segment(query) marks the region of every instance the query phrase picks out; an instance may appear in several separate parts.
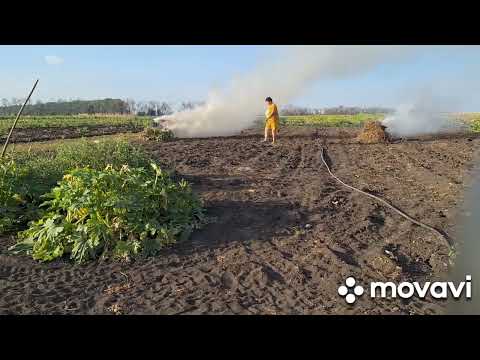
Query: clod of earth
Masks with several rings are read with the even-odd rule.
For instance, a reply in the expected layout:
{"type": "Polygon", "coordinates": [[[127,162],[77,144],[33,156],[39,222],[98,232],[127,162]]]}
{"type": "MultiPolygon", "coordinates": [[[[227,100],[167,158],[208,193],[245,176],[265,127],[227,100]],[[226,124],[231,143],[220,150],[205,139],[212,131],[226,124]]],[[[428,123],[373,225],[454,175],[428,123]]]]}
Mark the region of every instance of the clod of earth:
{"type": "Polygon", "coordinates": [[[238,286],[238,282],[236,278],[231,272],[227,271],[222,275],[221,281],[222,279],[222,284],[227,288],[231,290],[233,290],[237,288],[238,286]]]}

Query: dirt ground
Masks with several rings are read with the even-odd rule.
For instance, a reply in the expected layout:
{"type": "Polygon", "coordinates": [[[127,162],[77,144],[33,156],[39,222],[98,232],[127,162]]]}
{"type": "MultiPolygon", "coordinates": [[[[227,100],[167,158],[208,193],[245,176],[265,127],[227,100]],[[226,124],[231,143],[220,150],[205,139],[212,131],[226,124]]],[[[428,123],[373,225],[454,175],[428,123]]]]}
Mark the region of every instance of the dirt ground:
{"type": "MultiPolygon", "coordinates": [[[[284,128],[277,145],[261,143],[261,136],[254,130],[229,138],[181,139],[166,143],[141,142],[163,166],[177,169],[178,175],[189,180],[205,204],[211,222],[205,228],[194,233],[189,240],[164,250],[161,256],[131,263],[98,262],[79,266],[61,260],[50,264],[39,264],[28,258],[0,254],[0,313],[5,314],[380,314],[437,314],[443,312],[442,304],[429,299],[383,300],[362,296],[352,307],[336,292],[347,276],[353,276],[362,284],[371,281],[425,280],[444,277],[449,266],[448,247],[434,234],[409,222],[374,200],[344,188],[329,176],[320,159],[322,146],[326,148],[333,172],[345,182],[383,197],[415,218],[445,231],[454,239],[456,216],[461,209],[462,195],[480,138],[470,135],[415,139],[388,144],[360,145],[355,140],[357,129],[333,129],[284,128]]],[[[1,252],[13,239],[3,239],[0,243],[1,252]]]]}
{"type": "MultiPolygon", "coordinates": [[[[143,131],[143,127],[132,125],[99,125],[95,126],[73,127],[62,127],[54,128],[50,127],[42,128],[17,128],[13,133],[10,142],[13,143],[20,143],[52,140],[57,139],[67,139],[115,134],[129,132],[138,132],[143,131]]],[[[0,142],[4,142],[8,134],[0,135],[0,142]]]]}

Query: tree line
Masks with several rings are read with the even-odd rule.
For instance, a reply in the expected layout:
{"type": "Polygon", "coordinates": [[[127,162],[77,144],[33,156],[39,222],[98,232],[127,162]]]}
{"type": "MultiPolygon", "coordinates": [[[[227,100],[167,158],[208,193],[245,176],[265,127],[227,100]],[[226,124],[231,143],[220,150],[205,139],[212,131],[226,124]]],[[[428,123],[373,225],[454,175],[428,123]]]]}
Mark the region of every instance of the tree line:
{"type": "MultiPolygon", "coordinates": [[[[87,114],[103,114],[107,113],[122,114],[128,114],[127,102],[119,99],[104,99],[102,100],[80,100],[66,101],[60,100],[56,102],[44,102],[38,101],[34,104],[27,104],[23,112],[26,115],[64,115],[87,114]]],[[[1,100],[3,106],[0,109],[0,115],[4,116],[8,116],[16,114],[19,111],[25,100],[23,99],[19,99],[13,103],[9,103],[5,98],[1,100]]]]}
{"type": "Polygon", "coordinates": [[[200,105],[204,104],[204,102],[188,101],[183,101],[177,104],[169,103],[165,101],[136,101],[132,99],[126,99],[125,101],[129,110],[129,113],[133,114],[137,114],[139,116],[159,116],[170,115],[177,111],[191,110],[200,105]]]}
{"type": "MultiPolygon", "coordinates": [[[[37,100],[34,104],[30,102],[25,107],[23,114],[28,115],[64,115],[87,114],[128,114],[142,116],[156,116],[169,115],[176,111],[189,110],[194,108],[203,102],[184,101],[176,105],[163,101],[136,101],[132,99],[112,99],[108,98],[100,100],[66,100],[60,99],[56,101],[42,102],[37,100]]],[[[0,116],[11,116],[17,114],[26,99],[17,98],[7,99],[5,98],[0,100],[0,116]]]]}
{"type": "MultiPolygon", "coordinates": [[[[130,98],[124,100],[107,98],[100,100],[64,100],[60,99],[56,101],[44,102],[38,101],[34,104],[30,103],[24,108],[24,115],[64,115],[87,114],[126,114],[142,116],[158,116],[169,115],[177,111],[191,110],[198,106],[204,102],[185,101],[175,104],[164,101],[136,101],[130,98]]],[[[289,116],[294,115],[337,114],[380,113],[392,113],[393,109],[378,107],[346,107],[342,106],[326,108],[312,108],[290,105],[286,105],[280,108],[281,115],[289,116]]],[[[14,98],[10,100],[4,98],[0,100],[0,116],[11,116],[16,114],[25,100],[14,98]]]]}
{"type": "Polygon", "coordinates": [[[379,107],[346,107],[342,106],[325,108],[311,108],[292,105],[287,105],[280,108],[279,111],[281,115],[288,116],[313,115],[321,114],[328,115],[353,115],[361,113],[377,114],[380,113],[393,113],[394,109],[379,107]]]}

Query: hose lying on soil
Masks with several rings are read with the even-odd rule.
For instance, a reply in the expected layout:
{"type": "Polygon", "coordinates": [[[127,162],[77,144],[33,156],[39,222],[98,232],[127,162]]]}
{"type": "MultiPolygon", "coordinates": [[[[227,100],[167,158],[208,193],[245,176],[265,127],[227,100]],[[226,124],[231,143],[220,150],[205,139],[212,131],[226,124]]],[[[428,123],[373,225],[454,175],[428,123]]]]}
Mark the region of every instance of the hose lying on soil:
{"type": "Polygon", "coordinates": [[[331,172],[330,168],[325,160],[324,155],[325,150],[326,149],[322,148],[321,153],[321,158],[323,163],[326,167],[329,174],[338,182],[344,186],[352,190],[363,194],[379,201],[403,217],[417,225],[421,227],[429,230],[433,232],[441,238],[446,243],[448,248],[451,249],[452,245],[448,236],[431,226],[423,223],[414,219],[399,209],[389,203],[383,199],[379,197],[361,190],[345,183],[337,177],[331,172]]]}

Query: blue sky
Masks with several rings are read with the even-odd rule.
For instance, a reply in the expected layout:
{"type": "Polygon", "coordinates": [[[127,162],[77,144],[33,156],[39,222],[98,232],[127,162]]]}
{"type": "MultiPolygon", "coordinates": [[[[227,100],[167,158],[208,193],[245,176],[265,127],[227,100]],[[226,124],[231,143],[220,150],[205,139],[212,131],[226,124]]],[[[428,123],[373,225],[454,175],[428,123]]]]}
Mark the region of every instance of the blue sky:
{"type": "MultiPolygon", "coordinates": [[[[0,46],[0,98],[25,97],[35,78],[40,78],[39,86],[33,98],[44,101],[61,98],[72,98],[91,99],[110,97],[115,98],[133,98],[137,100],[163,100],[170,101],[193,100],[204,100],[212,87],[221,87],[227,84],[231,78],[255,68],[258,63],[279,56],[281,48],[271,46],[0,46]]],[[[302,93],[293,103],[313,107],[344,105],[374,106],[395,106],[422,88],[461,99],[461,111],[480,111],[480,46],[430,47],[417,46],[419,54],[399,63],[383,64],[368,72],[348,79],[319,81],[302,93]]]]}

